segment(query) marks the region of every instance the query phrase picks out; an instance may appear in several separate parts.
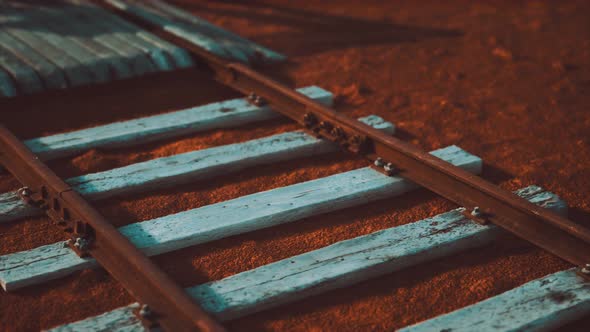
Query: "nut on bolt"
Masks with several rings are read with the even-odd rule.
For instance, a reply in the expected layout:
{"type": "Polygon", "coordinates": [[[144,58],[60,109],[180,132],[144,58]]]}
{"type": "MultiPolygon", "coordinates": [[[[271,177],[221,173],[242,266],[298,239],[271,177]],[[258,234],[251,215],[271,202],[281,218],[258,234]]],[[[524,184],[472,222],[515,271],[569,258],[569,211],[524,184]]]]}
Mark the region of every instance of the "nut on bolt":
{"type": "Polygon", "coordinates": [[[262,106],[265,104],[265,100],[260,96],[256,95],[255,93],[251,92],[247,97],[249,101],[253,104],[257,106],[262,106]]]}
{"type": "Polygon", "coordinates": [[[29,187],[26,187],[26,186],[19,189],[18,188],[17,194],[22,197],[29,197],[32,193],[32,192],[29,187]]]}
{"type": "Polygon", "coordinates": [[[334,127],[333,129],[332,127],[331,134],[334,136],[338,138],[343,138],[344,136],[344,131],[339,127],[334,127]]]}
{"type": "Polygon", "coordinates": [[[482,214],[481,209],[477,206],[472,209],[471,214],[474,217],[480,217],[482,214]]]}
{"type": "Polygon", "coordinates": [[[80,237],[77,237],[75,240],[73,245],[80,250],[83,251],[87,250],[89,246],[89,241],[84,238],[80,237]]]}
{"type": "Polygon", "coordinates": [[[304,125],[308,127],[310,127],[316,124],[317,120],[317,118],[311,113],[306,113],[303,118],[304,125]]]}
{"type": "Polygon", "coordinates": [[[139,311],[139,315],[142,317],[146,318],[152,316],[153,314],[153,312],[149,306],[144,304],[145,305],[142,305],[139,311]]]}
{"type": "Polygon", "coordinates": [[[265,103],[264,99],[262,97],[258,96],[256,96],[254,100],[254,104],[257,106],[263,106],[265,103]]]}
{"type": "Polygon", "coordinates": [[[390,175],[394,173],[395,169],[395,168],[392,163],[388,163],[384,166],[383,167],[384,169],[387,174],[390,175]]]}
{"type": "Polygon", "coordinates": [[[590,264],[585,264],[585,266],[579,271],[583,274],[586,275],[590,275],[590,264]]]}
{"type": "Polygon", "coordinates": [[[378,157],[374,162],[374,165],[378,167],[383,167],[385,163],[382,158],[378,157]]]}

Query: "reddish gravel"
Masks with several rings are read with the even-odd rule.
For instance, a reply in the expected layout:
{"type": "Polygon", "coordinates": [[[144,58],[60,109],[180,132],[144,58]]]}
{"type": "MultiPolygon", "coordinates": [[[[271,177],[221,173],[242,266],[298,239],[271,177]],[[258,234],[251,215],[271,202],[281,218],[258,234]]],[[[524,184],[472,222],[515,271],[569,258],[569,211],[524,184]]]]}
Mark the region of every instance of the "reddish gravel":
{"type": "MultiPolygon", "coordinates": [[[[291,62],[262,70],[295,87],[315,84],[337,93],[337,110],[354,117],[376,113],[399,126],[399,137],[428,150],[455,144],[483,158],[486,164],[483,177],[511,191],[534,183],[560,195],[570,205],[570,219],[590,227],[590,3],[582,1],[489,2],[470,2],[354,1],[326,2],[250,1],[246,3],[174,1],[194,13],[288,55],[291,62]]],[[[240,319],[226,324],[231,330],[304,331],[344,331],[391,330],[466,306],[570,265],[509,235],[490,246],[240,319]]],[[[350,238],[428,217],[448,210],[453,205],[423,190],[389,201],[376,202],[365,207],[336,212],[159,256],[155,261],[184,286],[217,279],[350,238]]],[[[234,92],[211,82],[207,76],[194,70],[1,103],[1,120],[23,139],[178,109],[237,96],[234,92]]],[[[96,205],[119,226],[360,167],[367,163],[340,152],[325,157],[304,159],[252,169],[219,178],[160,191],[114,199],[96,205]]],[[[36,330],[84,318],[130,303],[133,299],[103,271],[83,271],[67,278],[8,294],[0,291],[0,331],[36,330]]],[[[285,119],[228,130],[217,130],[124,150],[92,150],[70,159],[49,163],[63,177],[98,171],[149,159],[260,137],[297,128],[285,119]]],[[[0,254],[28,249],[64,238],[44,217],[0,225],[0,254]]],[[[0,191],[17,188],[18,183],[4,174],[0,178],[0,191]]]]}

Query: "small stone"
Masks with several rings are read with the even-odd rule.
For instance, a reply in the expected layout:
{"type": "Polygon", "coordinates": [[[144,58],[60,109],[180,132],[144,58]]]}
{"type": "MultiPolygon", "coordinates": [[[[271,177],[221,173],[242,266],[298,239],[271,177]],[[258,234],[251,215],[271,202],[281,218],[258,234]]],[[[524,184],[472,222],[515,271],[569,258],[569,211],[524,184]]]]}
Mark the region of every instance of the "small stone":
{"type": "Polygon", "coordinates": [[[495,56],[508,61],[513,59],[513,55],[510,51],[505,48],[501,47],[497,47],[493,49],[492,54],[495,56]]]}
{"type": "Polygon", "coordinates": [[[555,61],[552,63],[552,67],[556,72],[561,73],[565,73],[566,71],[566,67],[564,63],[560,61],[555,61]]]}

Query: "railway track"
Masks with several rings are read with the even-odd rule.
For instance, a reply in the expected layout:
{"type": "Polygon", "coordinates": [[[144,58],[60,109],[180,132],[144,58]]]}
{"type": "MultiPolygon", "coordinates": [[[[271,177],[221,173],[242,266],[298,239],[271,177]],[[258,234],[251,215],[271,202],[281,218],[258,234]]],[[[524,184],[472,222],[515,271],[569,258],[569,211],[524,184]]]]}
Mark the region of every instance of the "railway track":
{"type": "Polygon", "coordinates": [[[9,222],[28,216],[47,214],[70,236],[68,240],[0,257],[0,283],[6,292],[42,283],[88,268],[106,268],[139,302],[100,315],[58,327],[53,330],[139,330],[158,326],[168,330],[223,330],[222,322],[355,283],[491,243],[502,232],[508,231],[550,252],[577,266],[531,282],[479,303],[404,329],[408,331],[551,329],[590,313],[590,231],[566,219],[567,207],[559,197],[533,185],[510,194],[477,177],[483,161],[454,145],[427,154],[393,137],[395,126],[374,115],[354,120],[333,111],[331,92],[312,86],[294,91],[247,67],[197,45],[176,29],[168,29],[154,15],[160,10],[171,15],[172,7],[150,7],[138,2],[100,1],[100,5],[185,51],[218,81],[243,93],[248,97],[151,117],[137,119],[21,142],[3,127],[0,131],[0,162],[24,185],[19,191],[0,194],[0,222],[9,222]],[[221,279],[183,290],[146,257],[293,221],[400,195],[420,186],[425,187],[463,207],[433,217],[348,240],[221,279]],[[131,193],[144,192],[231,173],[250,167],[332,152],[341,149],[368,158],[367,167],[247,196],[117,228],[95,211],[88,202],[131,193]],[[90,149],[137,145],[216,128],[230,128],[273,118],[282,114],[301,124],[303,130],[161,158],[64,180],[59,178],[40,161],[66,157],[90,149]]]}

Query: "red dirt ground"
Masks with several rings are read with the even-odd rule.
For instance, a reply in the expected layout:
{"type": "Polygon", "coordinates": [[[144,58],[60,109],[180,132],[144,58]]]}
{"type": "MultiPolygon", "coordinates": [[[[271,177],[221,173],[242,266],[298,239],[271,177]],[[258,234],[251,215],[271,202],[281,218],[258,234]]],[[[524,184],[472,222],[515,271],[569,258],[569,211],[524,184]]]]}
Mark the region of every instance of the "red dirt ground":
{"type": "MultiPolygon", "coordinates": [[[[174,1],[178,4],[211,21],[290,56],[290,63],[265,69],[267,73],[295,87],[315,84],[337,93],[337,110],[354,117],[376,113],[399,126],[399,137],[428,150],[455,144],[485,159],[484,178],[510,191],[534,183],[560,195],[570,205],[570,219],[590,227],[590,2],[578,1],[476,2],[396,1],[361,1],[325,1],[218,2],[174,1]]],[[[491,246],[444,259],[227,323],[230,330],[277,331],[372,331],[391,330],[442,314],[493,296],[544,275],[569,267],[566,262],[508,235],[491,246]]],[[[445,211],[453,205],[423,190],[389,201],[380,201],[361,208],[336,212],[159,256],[155,261],[184,286],[221,278],[346,239],[431,216],[445,211]]],[[[0,103],[2,121],[23,139],[193,106],[238,96],[197,71],[188,71],[0,103]]],[[[209,181],[97,203],[98,209],[119,226],[360,167],[367,163],[340,152],[325,157],[304,159],[248,170],[209,181]]],[[[132,302],[132,298],[104,272],[88,270],[51,283],[8,294],[0,291],[0,331],[37,330],[85,318],[132,302]]],[[[125,150],[95,150],[49,164],[63,177],[103,170],[144,160],[255,138],[296,128],[285,119],[228,130],[218,130],[125,150]]],[[[0,225],[0,254],[28,249],[64,238],[44,217],[0,225]]],[[[19,184],[4,174],[0,178],[0,191],[15,189],[19,184]]],[[[564,329],[583,328],[580,322],[564,329]]]]}

